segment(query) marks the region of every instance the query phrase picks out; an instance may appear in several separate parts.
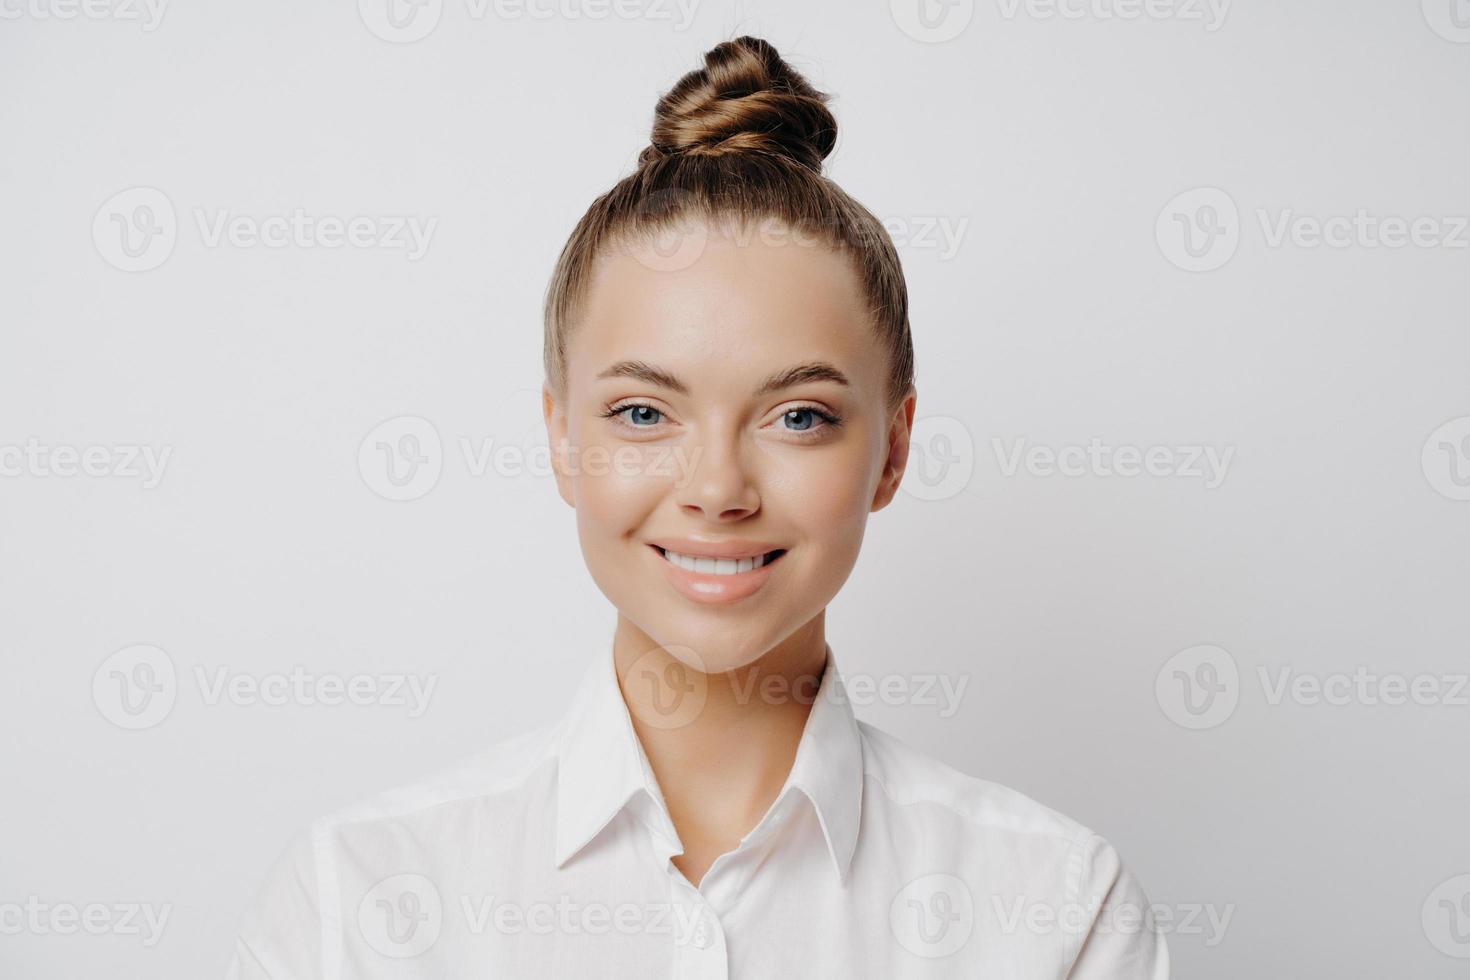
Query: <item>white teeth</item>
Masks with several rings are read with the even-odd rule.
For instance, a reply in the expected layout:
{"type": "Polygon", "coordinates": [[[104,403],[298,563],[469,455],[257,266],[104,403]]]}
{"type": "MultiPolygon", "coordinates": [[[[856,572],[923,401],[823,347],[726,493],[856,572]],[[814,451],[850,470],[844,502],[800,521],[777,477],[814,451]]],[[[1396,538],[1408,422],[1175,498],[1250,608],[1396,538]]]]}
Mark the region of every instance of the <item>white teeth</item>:
{"type": "Polygon", "coordinates": [[[666,549],[663,554],[670,562],[688,571],[707,574],[726,575],[740,574],[764,566],[765,555],[738,559],[721,559],[683,555],[666,549]]]}

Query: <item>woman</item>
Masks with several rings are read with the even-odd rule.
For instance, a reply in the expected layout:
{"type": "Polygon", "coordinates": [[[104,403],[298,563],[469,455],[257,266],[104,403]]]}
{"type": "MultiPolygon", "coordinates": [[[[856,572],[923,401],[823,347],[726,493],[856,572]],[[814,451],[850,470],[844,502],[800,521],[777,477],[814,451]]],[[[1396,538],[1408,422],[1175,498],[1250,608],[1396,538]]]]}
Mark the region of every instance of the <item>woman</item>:
{"type": "Polygon", "coordinates": [[[281,859],[242,928],[233,970],[240,977],[854,977],[1165,978],[1168,955],[1141,889],[1103,838],[1018,793],[955,771],[854,718],[825,635],[825,609],[855,565],[868,515],[891,502],[904,472],[916,399],[905,283],[891,240],[869,212],[820,174],[836,124],[819,94],[763,40],[743,36],[717,46],[661,100],[638,170],[593,203],[568,240],[547,293],[544,408],[560,494],[573,507],[588,570],[619,612],[611,646],[595,656],[562,722],[494,747],[447,772],[319,821],[281,859]]]}

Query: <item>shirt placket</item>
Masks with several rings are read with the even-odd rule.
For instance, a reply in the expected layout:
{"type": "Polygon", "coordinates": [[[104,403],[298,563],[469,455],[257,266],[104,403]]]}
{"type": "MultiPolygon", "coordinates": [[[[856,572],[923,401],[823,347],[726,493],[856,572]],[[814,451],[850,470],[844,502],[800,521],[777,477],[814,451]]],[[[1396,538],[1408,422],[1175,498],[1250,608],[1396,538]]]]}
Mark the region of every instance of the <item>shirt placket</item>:
{"type": "Polygon", "coordinates": [[[672,872],[670,888],[674,934],[674,977],[678,980],[729,980],[729,953],[724,929],[714,909],[696,889],[670,864],[672,872]]]}
{"type": "Polygon", "coordinates": [[[730,958],[725,929],[717,910],[733,908],[755,865],[760,852],[772,844],[772,839],[789,818],[790,799],[782,797],[764,821],[747,836],[735,850],[719,856],[706,871],[699,888],[695,888],[669,859],[680,848],[675,837],[665,861],[670,882],[675,932],[675,977],[681,980],[728,980],[730,958]]]}
{"type": "Polygon", "coordinates": [[[723,855],[712,864],[704,879],[705,893],[694,887],[672,861],[672,857],[682,851],[682,845],[664,807],[650,795],[640,798],[635,804],[646,827],[657,859],[663,866],[668,882],[668,909],[665,918],[672,945],[672,976],[678,980],[729,980],[729,956],[724,929],[710,898],[721,894],[721,871],[728,878],[730,855],[723,855]]]}

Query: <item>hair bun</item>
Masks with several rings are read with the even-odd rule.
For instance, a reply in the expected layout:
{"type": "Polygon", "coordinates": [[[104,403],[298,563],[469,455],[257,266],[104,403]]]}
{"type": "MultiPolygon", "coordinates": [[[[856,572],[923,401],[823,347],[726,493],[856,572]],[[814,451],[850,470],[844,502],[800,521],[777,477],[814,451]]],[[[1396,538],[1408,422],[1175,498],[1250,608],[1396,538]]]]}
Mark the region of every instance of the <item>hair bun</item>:
{"type": "Polygon", "coordinates": [[[672,155],[711,156],[738,153],[782,156],[820,173],[822,162],[835,146],[836,121],[826,104],[830,96],[814,89],[803,76],[786,63],[771,44],[756,37],[744,36],[717,45],[704,55],[705,67],[688,73],[657,103],[650,144],[639,157],[640,165],[672,155]]]}

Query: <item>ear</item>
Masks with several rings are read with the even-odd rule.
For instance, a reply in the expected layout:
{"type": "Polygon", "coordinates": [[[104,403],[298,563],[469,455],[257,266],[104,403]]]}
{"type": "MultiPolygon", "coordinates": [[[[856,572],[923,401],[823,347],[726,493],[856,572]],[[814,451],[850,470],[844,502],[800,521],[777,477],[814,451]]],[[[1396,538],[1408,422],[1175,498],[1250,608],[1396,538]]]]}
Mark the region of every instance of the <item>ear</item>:
{"type": "Polygon", "coordinates": [[[568,463],[569,447],[565,404],[557,401],[549,385],[543,383],[543,415],[546,426],[553,470],[559,494],[568,505],[575,507],[571,484],[571,468],[568,463]]]}
{"type": "Polygon", "coordinates": [[[907,466],[917,394],[915,386],[911,386],[890,420],[887,435],[887,452],[870,511],[875,512],[886,507],[897,493],[907,466]]]}

